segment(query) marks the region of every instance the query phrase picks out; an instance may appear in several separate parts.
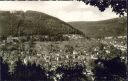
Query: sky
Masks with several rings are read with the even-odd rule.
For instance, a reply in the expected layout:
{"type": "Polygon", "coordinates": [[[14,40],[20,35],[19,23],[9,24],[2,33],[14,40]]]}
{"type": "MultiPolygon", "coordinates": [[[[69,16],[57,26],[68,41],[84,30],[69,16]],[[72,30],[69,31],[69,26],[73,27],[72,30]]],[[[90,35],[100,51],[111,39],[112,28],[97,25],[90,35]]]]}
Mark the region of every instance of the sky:
{"type": "Polygon", "coordinates": [[[3,11],[9,11],[7,10],[11,11],[22,10],[24,11],[31,10],[42,12],[58,18],[66,22],[77,21],[97,21],[109,19],[119,17],[119,15],[116,15],[114,12],[113,13],[111,8],[106,9],[104,12],[99,11],[97,7],[89,6],[91,5],[86,5],[82,2],[76,1],[1,1],[0,4],[0,9],[1,11],[5,10],[3,11]]]}

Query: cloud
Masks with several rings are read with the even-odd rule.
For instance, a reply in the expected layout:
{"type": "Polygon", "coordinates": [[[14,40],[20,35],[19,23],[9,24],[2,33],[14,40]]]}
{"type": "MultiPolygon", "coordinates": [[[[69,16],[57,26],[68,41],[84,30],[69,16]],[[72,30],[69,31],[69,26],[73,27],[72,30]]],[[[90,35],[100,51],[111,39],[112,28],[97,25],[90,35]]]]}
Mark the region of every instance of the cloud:
{"type": "Polygon", "coordinates": [[[38,11],[49,14],[50,15],[54,16],[62,20],[67,22],[72,21],[95,21],[108,19],[118,17],[118,15],[117,15],[109,8],[104,12],[100,12],[98,9],[98,8],[90,6],[91,5],[86,5],[82,2],[76,1],[3,1],[5,2],[0,2],[0,10],[24,10],[22,11],[31,10],[38,11]]]}

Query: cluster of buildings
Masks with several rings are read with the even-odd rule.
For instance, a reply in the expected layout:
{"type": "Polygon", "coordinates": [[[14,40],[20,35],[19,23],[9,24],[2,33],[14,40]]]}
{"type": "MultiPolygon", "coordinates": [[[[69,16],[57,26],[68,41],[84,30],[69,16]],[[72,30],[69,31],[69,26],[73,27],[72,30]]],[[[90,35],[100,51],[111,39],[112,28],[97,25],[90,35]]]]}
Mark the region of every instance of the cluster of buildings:
{"type": "Polygon", "coordinates": [[[105,40],[102,40],[102,43],[109,45],[110,44],[114,46],[114,47],[123,51],[126,51],[127,47],[126,38],[126,36],[119,36],[115,38],[111,37],[106,37],[105,40]]]}
{"type": "Polygon", "coordinates": [[[85,38],[81,35],[75,34],[66,34],[62,36],[64,37],[68,37],[70,39],[78,39],[85,38]]]}

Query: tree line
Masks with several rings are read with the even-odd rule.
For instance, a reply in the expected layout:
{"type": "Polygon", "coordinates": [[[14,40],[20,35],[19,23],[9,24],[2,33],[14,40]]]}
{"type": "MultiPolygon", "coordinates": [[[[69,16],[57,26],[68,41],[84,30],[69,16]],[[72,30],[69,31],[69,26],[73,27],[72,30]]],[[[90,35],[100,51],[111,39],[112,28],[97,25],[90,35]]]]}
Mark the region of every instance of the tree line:
{"type": "MultiPolygon", "coordinates": [[[[79,65],[77,65],[73,67],[63,66],[58,67],[56,70],[48,71],[43,68],[35,63],[31,64],[31,63],[26,64],[28,65],[23,64],[23,62],[19,60],[16,62],[16,66],[15,67],[14,72],[9,72],[9,68],[7,63],[2,60],[2,56],[0,59],[1,65],[1,79],[2,81],[9,80],[26,81],[54,81],[54,77],[55,78],[59,81],[93,81],[91,78],[92,75],[87,76],[89,75],[83,73],[85,68],[87,67],[79,65]],[[58,74],[61,76],[59,77],[55,76],[58,74]]],[[[121,61],[120,57],[117,57],[110,60],[108,60],[98,59],[94,61],[94,66],[92,70],[93,74],[94,81],[121,81],[125,81],[127,76],[126,71],[127,73],[127,68],[124,62],[121,61]]]]}

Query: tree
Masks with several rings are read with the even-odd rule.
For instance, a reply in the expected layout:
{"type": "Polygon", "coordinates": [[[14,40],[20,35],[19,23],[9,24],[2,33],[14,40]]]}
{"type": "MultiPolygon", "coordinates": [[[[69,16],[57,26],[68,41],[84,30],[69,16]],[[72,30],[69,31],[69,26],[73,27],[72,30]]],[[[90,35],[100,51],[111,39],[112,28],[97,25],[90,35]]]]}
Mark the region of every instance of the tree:
{"type": "Polygon", "coordinates": [[[127,77],[126,73],[127,69],[126,71],[126,66],[124,62],[121,62],[121,61],[120,57],[116,57],[110,60],[107,60],[99,59],[95,61],[95,65],[96,64],[93,70],[94,75],[95,77],[95,81],[125,81],[126,77],[127,77]]]}
{"type": "Polygon", "coordinates": [[[0,79],[2,81],[9,80],[10,78],[9,68],[8,64],[3,61],[2,57],[0,57],[0,67],[1,65],[0,70],[1,68],[0,74],[1,72],[0,79]]]}
{"type": "Polygon", "coordinates": [[[42,81],[41,80],[45,81],[49,81],[47,80],[46,71],[43,69],[42,69],[40,65],[36,65],[35,63],[33,64],[28,63],[28,65],[25,65],[21,62],[23,61],[18,60],[20,61],[17,61],[17,67],[16,65],[13,75],[12,73],[12,78],[10,79],[14,80],[18,80],[29,81],[27,80],[32,81],[40,81],[38,80],[42,81]]]}
{"type": "Polygon", "coordinates": [[[106,8],[111,7],[113,12],[115,12],[115,13],[120,15],[121,16],[125,14],[126,12],[127,14],[127,7],[128,3],[127,0],[79,0],[77,1],[82,1],[86,4],[88,5],[88,4],[95,7],[98,7],[101,12],[105,10],[106,8]]]}

